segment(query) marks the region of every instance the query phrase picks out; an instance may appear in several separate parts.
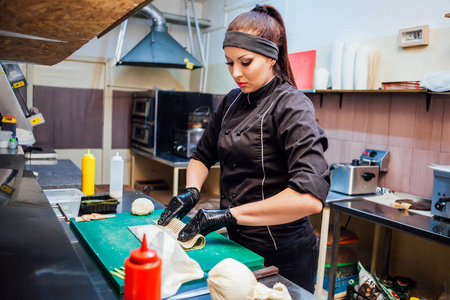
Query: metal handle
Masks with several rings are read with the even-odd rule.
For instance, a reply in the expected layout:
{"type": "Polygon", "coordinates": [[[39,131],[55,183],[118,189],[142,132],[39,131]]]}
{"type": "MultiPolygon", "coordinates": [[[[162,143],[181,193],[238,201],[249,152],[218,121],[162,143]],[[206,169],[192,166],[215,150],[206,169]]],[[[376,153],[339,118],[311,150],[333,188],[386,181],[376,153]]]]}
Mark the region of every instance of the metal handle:
{"type": "Polygon", "coordinates": [[[56,205],[52,205],[52,208],[58,208],[62,215],[63,215],[62,217],[58,217],[58,220],[65,220],[66,223],[70,223],[70,220],[64,211],[61,207],[59,203],[56,203],[56,205]]]}
{"type": "Polygon", "coordinates": [[[278,274],[279,270],[277,267],[273,266],[269,266],[252,272],[255,276],[257,280],[258,279],[273,275],[278,274]]]}
{"type": "Polygon", "coordinates": [[[435,208],[439,211],[444,211],[446,208],[446,204],[444,203],[449,202],[450,202],[450,198],[439,198],[438,202],[435,203],[435,208]]]}
{"type": "Polygon", "coordinates": [[[364,162],[368,162],[370,166],[371,165],[376,165],[380,163],[380,160],[374,160],[363,158],[362,161],[364,162]]]}
{"type": "Polygon", "coordinates": [[[366,173],[362,173],[361,176],[364,180],[368,182],[369,181],[373,179],[374,177],[375,179],[375,174],[370,172],[364,172],[366,173]]]}

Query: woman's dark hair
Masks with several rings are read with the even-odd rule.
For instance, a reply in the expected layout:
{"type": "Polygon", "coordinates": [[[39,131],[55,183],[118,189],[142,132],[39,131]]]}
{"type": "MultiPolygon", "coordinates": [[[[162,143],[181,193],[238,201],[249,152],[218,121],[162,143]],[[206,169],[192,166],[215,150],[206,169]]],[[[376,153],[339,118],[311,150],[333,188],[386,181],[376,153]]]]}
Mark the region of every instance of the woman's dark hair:
{"type": "Polygon", "coordinates": [[[291,84],[291,85],[296,86],[296,84],[288,57],[287,46],[286,32],[284,23],[280,14],[274,7],[267,5],[256,5],[256,7],[250,11],[241,14],[234,19],[228,26],[227,31],[238,31],[256,35],[274,42],[279,47],[279,54],[278,59],[274,67],[275,74],[291,84]]]}

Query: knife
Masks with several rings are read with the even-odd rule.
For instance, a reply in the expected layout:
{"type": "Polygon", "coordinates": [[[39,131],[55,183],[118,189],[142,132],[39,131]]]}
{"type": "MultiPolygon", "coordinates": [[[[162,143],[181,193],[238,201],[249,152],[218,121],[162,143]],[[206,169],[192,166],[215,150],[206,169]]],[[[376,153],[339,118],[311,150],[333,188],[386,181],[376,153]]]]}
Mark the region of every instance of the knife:
{"type": "MultiPolygon", "coordinates": [[[[189,291],[188,291],[166,298],[166,300],[174,300],[187,299],[198,296],[205,295],[210,293],[208,285],[204,287],[202,287],[189,291]]],[[[272,275],[278,274],[279,269],[277,267],[273,266],[269,266],[255,271],[253,271],[253,273],[257,279],[263,278],[272,275]]]]}

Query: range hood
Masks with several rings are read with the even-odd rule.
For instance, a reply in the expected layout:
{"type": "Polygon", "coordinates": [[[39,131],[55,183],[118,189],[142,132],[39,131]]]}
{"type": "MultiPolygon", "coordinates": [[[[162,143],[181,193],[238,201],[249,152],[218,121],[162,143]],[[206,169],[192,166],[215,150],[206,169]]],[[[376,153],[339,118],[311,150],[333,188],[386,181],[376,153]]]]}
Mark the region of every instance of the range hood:
{"type": "Polygon", "coordinates": [[[140,14],[145,13],[153,22],[150,33],[145,37],[128,53],[115,64],[118,65],[126,65],[135,66],[154,67],[189,69],[194,69],[202,67],[202,64],[182,47],[177,41],[168,34],[165,19],[159,11],[154,6],[150,4],[139,12],[140,14]],[[187,64],[193,64],[188,68],[187,64]]]}

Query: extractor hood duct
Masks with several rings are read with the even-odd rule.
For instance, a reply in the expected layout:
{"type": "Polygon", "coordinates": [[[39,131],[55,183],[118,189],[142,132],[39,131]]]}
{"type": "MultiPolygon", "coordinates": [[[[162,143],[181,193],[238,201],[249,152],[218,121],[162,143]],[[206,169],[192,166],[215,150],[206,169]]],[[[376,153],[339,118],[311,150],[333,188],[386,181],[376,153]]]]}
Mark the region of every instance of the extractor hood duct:
{"type": "Polygon", "coordinates": [[[193,64],[192,70],[203,66],[198,60],[189,53],[174,39],[168,34],[165,19],[159,11],[151,4],[143,8],[139,13],[148,15],[153,21],[151,32],[138,43],[133,49],[117,62],[117,65],[123,65],[138,66],[186,69],[189,62],[193,64]]]}

